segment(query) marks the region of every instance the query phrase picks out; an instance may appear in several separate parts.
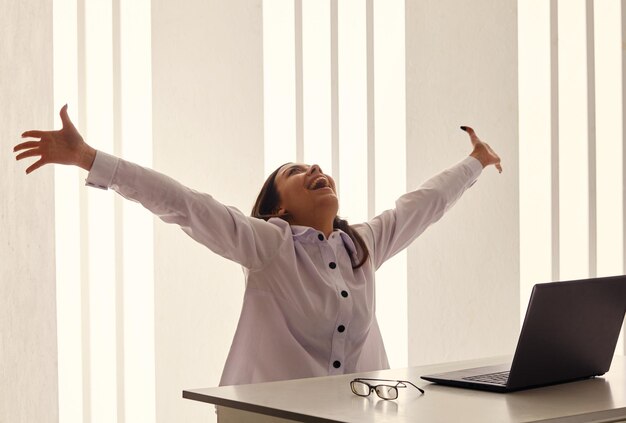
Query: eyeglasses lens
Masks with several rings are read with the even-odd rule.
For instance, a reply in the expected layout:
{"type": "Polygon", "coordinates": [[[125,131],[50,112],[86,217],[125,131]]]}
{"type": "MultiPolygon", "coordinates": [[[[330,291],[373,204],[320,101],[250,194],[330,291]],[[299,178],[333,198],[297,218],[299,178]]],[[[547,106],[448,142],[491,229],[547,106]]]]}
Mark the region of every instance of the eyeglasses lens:
{"type": "Polygon", "coordinates": [[[380,398],[387,399],[396,399],[398,396],[398,392],[396,387],[384,385],[380,385],[376,387],[376,392],[380,398]]]}
{"type": "Polygon", "coordinates": [[[370,392],[370,387],[366,384],[362,382],[356,381],[352,381],[351,384],[351,388],[353,392],[357,395],[362,396],[368,396],[370,392]]]}

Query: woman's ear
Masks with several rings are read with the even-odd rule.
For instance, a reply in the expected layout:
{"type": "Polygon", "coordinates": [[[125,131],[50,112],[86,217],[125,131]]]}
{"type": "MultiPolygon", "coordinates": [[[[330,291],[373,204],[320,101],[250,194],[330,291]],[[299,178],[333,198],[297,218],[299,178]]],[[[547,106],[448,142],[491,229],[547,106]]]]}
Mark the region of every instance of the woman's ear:
{"type": "Polygon", "coordinates": [[[282,207],[278,209],[277,214],[280,218],[281,217],[289,215],[288,211],[282,207]]]}

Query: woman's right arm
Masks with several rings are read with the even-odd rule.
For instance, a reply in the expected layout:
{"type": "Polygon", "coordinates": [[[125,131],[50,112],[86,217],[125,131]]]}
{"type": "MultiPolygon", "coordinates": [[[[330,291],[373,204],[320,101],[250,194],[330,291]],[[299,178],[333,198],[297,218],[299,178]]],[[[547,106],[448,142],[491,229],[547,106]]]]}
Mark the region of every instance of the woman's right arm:
{"type": "Polygon", "coordinates": [[[104,189],[111,188],[127,199],[138,202],[165,222],[179,225],[185,233],[217,254],[237,262],[250,269],[260,268],[275,255],[278,249],[291,234],[270,223],[245,215],[234,207],[224,205],[208,194],[195,191],[167,176],[158,172],[98,151],[87,180],[87,185],[104,189]]]}
{"type": "Polygon", "coordinates": [[[25,171],[29,173],[46,164],[55,163],[79,166],[89,171],[86,185],[106,189],[111,188],[126,198],[138,202],[167,223],[177,224],[190,236],[216,253],[250,268],[258,268],[274,257],[280,247],[290,234],[275,225],[245,215],[235,208],[223,205],[208,194],[203,194],[188,188],[168,176],[96,150],[86,144],[67,116],[67,105],[60,110],[63,127],[60,131],[27,131],[21,136],[39,138],[39,141],[28,141],[16,146],[14,152],[25,150],[16,156],[17,160],[40,155],[40,159],[25,171]]]}

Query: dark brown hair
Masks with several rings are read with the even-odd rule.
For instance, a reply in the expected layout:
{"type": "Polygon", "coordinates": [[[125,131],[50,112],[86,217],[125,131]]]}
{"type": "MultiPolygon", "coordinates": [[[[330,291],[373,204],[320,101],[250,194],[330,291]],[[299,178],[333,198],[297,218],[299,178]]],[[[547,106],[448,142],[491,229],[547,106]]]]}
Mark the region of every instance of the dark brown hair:
{"type": "MultiPolygon", "coordinates": [[[[285,165],[283,164],[269,175],[259,193],[256,200],[251,213],[252,217],[258,218],[266,221],[273,217],[277,217],[287,221],[285,216],[276,214],[280,204],[280,196],[276,188],[275,181],[278,171],[285,165]]],[[[346,220],[342,219],[336,215],[333,222],[333,229],[339,229],[345,232],[350,237],[362,256],[361,262],[352,265],[353,269],[357,269],[364,265],[369,257],[369,252],[363,238],[359,235],[357,231],[352,228],[346,220]]]]}

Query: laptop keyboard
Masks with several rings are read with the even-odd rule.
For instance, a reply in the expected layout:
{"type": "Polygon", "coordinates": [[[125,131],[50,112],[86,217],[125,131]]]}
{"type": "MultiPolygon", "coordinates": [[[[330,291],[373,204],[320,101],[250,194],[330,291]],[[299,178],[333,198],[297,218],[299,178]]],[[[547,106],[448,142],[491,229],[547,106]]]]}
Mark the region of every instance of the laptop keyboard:
{"type": "Polygon", "coordinates": [[[465,380],[480,382],[501,385],[506,385],[509,375],[510,371],[500,372],[496,373],[480,375],[462,378],[465,380]]]}

